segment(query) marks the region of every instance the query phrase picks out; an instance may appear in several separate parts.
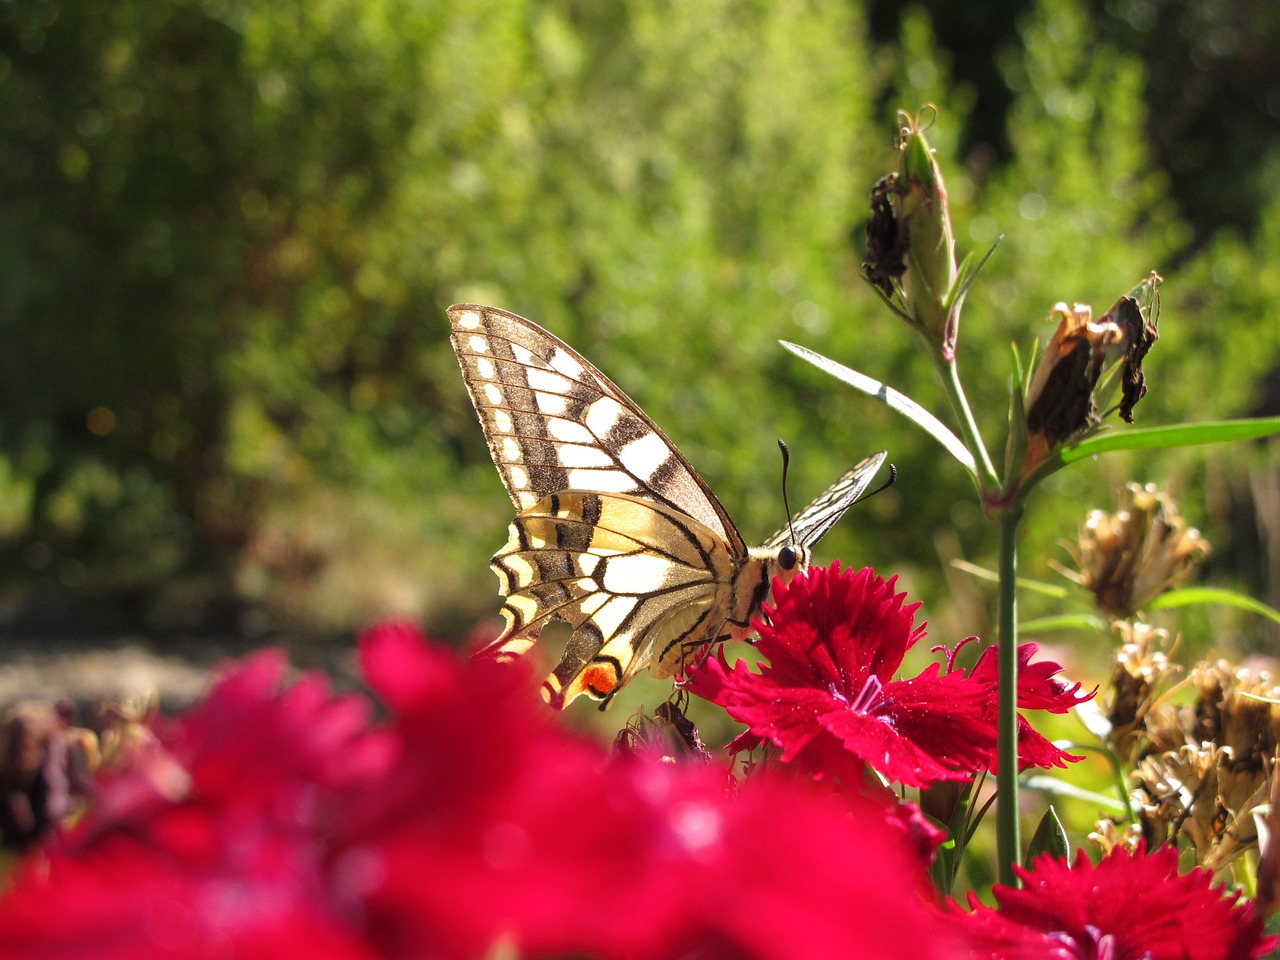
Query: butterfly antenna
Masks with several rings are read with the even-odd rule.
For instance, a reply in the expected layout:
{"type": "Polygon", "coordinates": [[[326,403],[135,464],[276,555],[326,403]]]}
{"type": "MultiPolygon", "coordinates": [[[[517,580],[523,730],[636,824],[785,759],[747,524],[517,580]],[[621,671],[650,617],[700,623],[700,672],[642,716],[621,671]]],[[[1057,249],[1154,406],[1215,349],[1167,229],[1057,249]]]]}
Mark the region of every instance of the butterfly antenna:
{"type": "Polygon", "coordinates": [[[895,464],[889,463],[889,476],[887,480],[875,489],[862,495],[855,502],[860,503],[865,501],[889,488],[896,482],[897,476],[897,470],[895,464]]]}
{"type": "Polygon", "coordinates": [[[789,504],[787,480],[788,476],[790,457],[788,447],[784,440],[778,439],[778,443],[782,457],[782,495],[784,503],[784,509],[787,519],[787,525],[790,536],[790,542],[794,545],[797,541],[791,518],[792,514],[789,504]]]}

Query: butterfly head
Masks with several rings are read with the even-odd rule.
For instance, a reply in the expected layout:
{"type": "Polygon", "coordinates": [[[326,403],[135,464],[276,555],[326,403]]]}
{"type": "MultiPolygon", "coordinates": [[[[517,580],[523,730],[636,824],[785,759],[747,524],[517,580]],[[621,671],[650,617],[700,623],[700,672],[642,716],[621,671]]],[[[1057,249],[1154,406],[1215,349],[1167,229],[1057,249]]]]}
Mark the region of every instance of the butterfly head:
{"type": "Polygon", "coordinates": [[[788,582],[798,573],[807,569],[811,559],[811,552],[809,548],[800,544],[790,543],[778,548],[775,561],[775,575],[781,577],[784,582],[788,582]]]}

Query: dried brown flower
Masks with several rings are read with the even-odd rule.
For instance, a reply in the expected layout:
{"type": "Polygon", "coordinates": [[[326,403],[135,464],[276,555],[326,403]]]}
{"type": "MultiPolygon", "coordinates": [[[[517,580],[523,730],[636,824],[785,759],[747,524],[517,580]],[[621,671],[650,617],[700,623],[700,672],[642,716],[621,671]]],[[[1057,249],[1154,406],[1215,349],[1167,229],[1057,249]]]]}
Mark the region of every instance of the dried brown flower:
{"type": "Polygon", "coordinates": [[[1110,616],[1128,617],[1164,592],[1185,582],[1212,549],[1197,530],[1189,527],[1179,515],[1176,501],[1153,485],[1142,486],[1132,483],[1127,485],[1116,513],[1092,510],[1081,527],[1078,542],[1072,551],[1080,572],[1069,576],[1094,593],[1097,608],[1110,616]]]}
{"type": "Polygon", "coordinates": [[[1027,463],[1024,474],[1044,459],[1052,448],[1097,422],[1097,407],[1093,395],[1109,350],[1123,342],[1124,332],[1119,325],[1109,319],[1094,323],[1089,305],[1058,303],[1052,313],[1059,318],[1058,325],[1047,346],[1028,387],[1026,400],[1028,440],[1027,463]]]}
{"type": "Polygon", "coordinates": [[[1121,642],[1113,653],[1107,709],[1110,728],[1107,744],[1122,763],[1132,763],[1148,740],[1147,720],[1162,695],[1168,690],[1171,679],[1180,669],[1168,659],[1169,633],[1141,621],[1131,623],[1118,620],[1112,627],[1121,635],[1121,642]]]}

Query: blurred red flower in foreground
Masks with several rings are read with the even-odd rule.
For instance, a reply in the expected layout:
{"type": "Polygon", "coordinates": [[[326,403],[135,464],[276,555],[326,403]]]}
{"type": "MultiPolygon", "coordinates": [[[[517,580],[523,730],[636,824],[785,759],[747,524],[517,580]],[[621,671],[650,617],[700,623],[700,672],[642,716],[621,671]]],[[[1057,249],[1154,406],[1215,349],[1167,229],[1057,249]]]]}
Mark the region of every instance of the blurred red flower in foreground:
{"type": "Polygon", "coordinates": [[[285,686],[283,657],[264,653],[229,671],[202,704],[179,719],[123,773],[98,784],[95,805],[81,822],[22,862],[0,904],[0,957],[144,960],[173,957],[472,958],[504,953],[519,956],[807,958],[831,953],[857,958],[961,956],[953,920],[932,901],[921,860],[893,809],[836,800],[803,783],[759,777],[733,792],[723,765],[673,765],[645,755],[610,761],[597,743],[569,735],[536,696],[536,680],[523,668],[483,661],[461,662],[405,626],[387,626],[363,638],[364,675],[392,713],[385,725],[374,726],[364,698],[334,695],[313,675],[285,686]]]}
{"type": "MultiPolygon", "coordinates": [[[[855,788],[863,782],[863,764],[906,786],[924,787],[935,781],[964,779],[995,766],[997,726],[995,660],[988,650],[969,674],[934,663],[913,679],[893,679],[907,651],[924,637],[924,624],[914,624],[919,603],[904,605],[906,593],[894,593],[896,578],[885,581],[870,569],[841,571],[838,561],[829,568],[812,568],[786,585],[775,580],[773,605],[757,623],[759,651],[770,661],[754,673],[742,659],[730,667],[722,650],[690,673],[688,690],[720,705],[749,729],[733,743],[736,750],[751,749],[766,739],[782,749],[782,762],[794,763],[818,778],[835,777],[855,788]]],[[[1019,687],[1019,706],[1064,711],[1093,694],[1077,696],[1079,688],[1051,679],[1061,668],[1050,662],[1030,663],[1034,645],[1019,648],[1023,677],[1019,687]]],[[[1021,721],[1020,761],[1023,765],[1058,766],[1078,759],[1054,747],[1021,721]]]]}
{"type": "Polygon", "coordinates": [[[1073,865],[1047,854],[1036,859],[1028,870],[1016,866],[1023,888],[995,887],[998,912],[970,898],[971,914],[957,909],[956,916],[974,937],[974,956],[1034,960],[1239,960],[1261,956],[1275,946],[1275,937],[1262,937],[1263,921],[1251,904],[1212,888],[1212,872],[1201,868],[1179,875],[1176,848],[1167,847],[1148,855],[1143,849],[1131,855],[1119,847],[1095,866],[1082,853],[1073,865]]]}

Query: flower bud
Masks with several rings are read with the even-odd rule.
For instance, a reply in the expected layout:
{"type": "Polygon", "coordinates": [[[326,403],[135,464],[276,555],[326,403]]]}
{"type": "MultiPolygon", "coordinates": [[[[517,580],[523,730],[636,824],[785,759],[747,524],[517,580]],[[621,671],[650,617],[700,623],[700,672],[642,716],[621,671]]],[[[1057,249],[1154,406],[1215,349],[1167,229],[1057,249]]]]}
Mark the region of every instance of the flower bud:
{"type": "Polygon", "coordinates": [[[865,275],[931,343],[936,343],[949,361],[954,359],[957,333],[953,297],[958,271],[946,189],[940,168],[917,119],[905,119],[900,136],[901,163],[897,172],[886,176],[872,189],[871,204],[873,215],[867,229],[867,255],[864,264],[865,275]]]}

